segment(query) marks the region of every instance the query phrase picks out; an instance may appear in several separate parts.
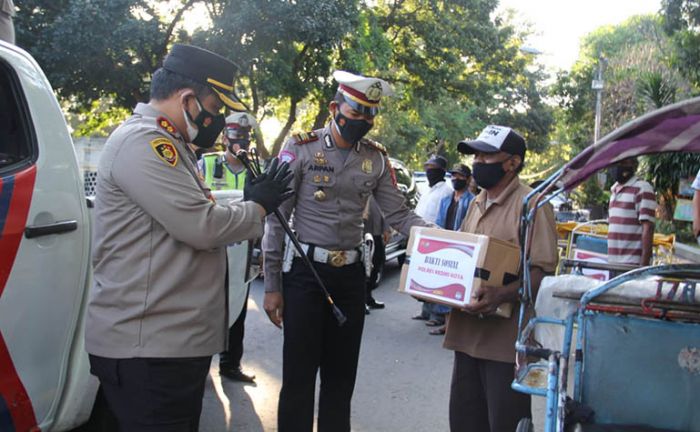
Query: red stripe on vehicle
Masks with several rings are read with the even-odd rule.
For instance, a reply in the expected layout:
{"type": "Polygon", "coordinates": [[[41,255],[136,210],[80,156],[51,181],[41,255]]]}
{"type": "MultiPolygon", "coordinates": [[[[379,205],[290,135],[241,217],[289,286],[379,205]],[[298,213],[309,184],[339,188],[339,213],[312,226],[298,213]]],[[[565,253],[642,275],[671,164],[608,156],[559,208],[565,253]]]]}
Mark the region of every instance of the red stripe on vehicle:
{"type": "MultiPolygon", "coordinates": [[[[5,215],[5,221],[3,229],[0,233],[0,277],[0,297],[4,290],[18,250],[25,228],[36,176],[36,166],[32,167],[15,175],[12,194],[5,215]]],[[[5,400],[16,431],[38,431],[37,422],[30,399],[20,379],[14,366],[4,339],[0,332],[0,396],[5,400]]],[[[0,179],[0,192],[3,186],[3,179],[0,179]]]]}
{"type": "MultiPolygon", "coordinates": [[[[14,190],[10,200],[3,231],[0,234],[0,248],[3,252],[0,256],[0,296],[2,295],[14,261],[20,243],[23,236],[33,191],[36,174],[36,166],[30,168],[14,176],[14,190]]],[[[0,179],[0,189],[2,186],[2,179],[0,179]]]]}

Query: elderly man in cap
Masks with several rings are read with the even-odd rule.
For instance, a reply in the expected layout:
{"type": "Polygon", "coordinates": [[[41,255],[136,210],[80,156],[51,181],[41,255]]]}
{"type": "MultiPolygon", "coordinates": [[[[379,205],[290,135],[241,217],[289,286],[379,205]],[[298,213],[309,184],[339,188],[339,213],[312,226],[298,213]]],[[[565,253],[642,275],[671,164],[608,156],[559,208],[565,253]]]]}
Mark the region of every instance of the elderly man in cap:
{"type": "Polygon", "coordinates": [[[340,327],[309,268],[289,249],[284,254],[285,234],[278,220],[268,216],[263,240],[265,288],[264,308],[273,323],[284,329],[283,376],[279,403],[278,422],[280,431],[311,431],[313,427],[315,383],[318,370],[321,377],[317,430],[339,432],[350,431],[350,404],[355,382],[361,337],[365,318],[365,275],[360,261],[363,232],[362,214],[369,197],[373,196],[390,225],[408,236],[411,226],[429,224],[410,211],[398,189],[385,149],[379,144],[364,138],[375,122],[381,97],[391,93],[390,85],[381,79],[361,76],[337,70],[333,75],[339,86],[335,97],[328,106],[332,118],[325,128],[292,136],[280,154],[280,159],[289,163],[294,175],[292,186],[296,196],[279,207],[287,218],[294,212],[294,228],[306,254],[312,261],[338,307],[346,314],[347,322],[340,327]]]}
{"type": "Polygon", "coordinates": [[[93,255],[94,279],[87,311],[85,346],[90,356],[91,372],[98,377],[108,405],[115,414],[122,431],[196,431],[198,426],[205,381],[213,354],[224,350],[227,316],[225,282],[226,244],[262,236],[263,218],[292,194],[287,189],[291,176],[287,166],[274,161],[265,176],[245,188],[244,202],[227,205],[214,203],[207,187],[198,175],[195,156],[187,143],[206,148],[212,146],[224,126],[223,108],[243,109],[231,93],[235,65],[216,54],[193,46],[175,45],[151,79],[151,100],[137,105],[132,116],[114,131],[107,141],[99,163],[95,209],[93,255]]]}
{"type": "MultiPolygon", "coordinates": [[[[518,302],[519,281],[500,287],[483,286],[472,293],[472,302],[462,310],[453,309],[450,313],[443,347],[455,351],[450,400],[450,427],[452,431],[514,431],[520,418],[531,417],[530,396],[516,392],[510,388],[514,373],[515,345],[519,315],[515,313],[509,318],[502,318],[491,315],[500,304],[518,302]]],[[[460,230],[519,244],[519,225],[523,199],[532,189],[520,183],[518,174],[522,169],[526,153],[525,139],[509,127],[491,125],[485,128],[476,140],[459,142],[458,147],[459,152],[475,155],[471,173],[482,191],[470,205],[460,230]]],[[[531,249],[531,275],[535,293],[543,276],[554,273],[557,263],[557,248],[554,215],[551,206],[547,205],[538,210],[531,249]]]]}

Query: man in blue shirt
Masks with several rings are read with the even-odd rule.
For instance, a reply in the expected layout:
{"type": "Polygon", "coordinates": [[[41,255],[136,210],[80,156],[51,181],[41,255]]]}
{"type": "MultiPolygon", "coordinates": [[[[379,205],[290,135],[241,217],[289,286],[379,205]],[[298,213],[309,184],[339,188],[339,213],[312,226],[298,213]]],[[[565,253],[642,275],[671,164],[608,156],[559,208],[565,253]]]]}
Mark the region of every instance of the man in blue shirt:
{"type": "Polygon", "coordinates": [[[469,205],[474,196],[468,191],[468,187],[471,177],[471,171],[469,167],[463,164],[455,164],[449,172],[452,176],[452,183],[454,191],[451,195],[443,198],[440,202],[436,224],[445,229],[452,230],[458,230],[466,214],[469,205]]]}
{"type": "MultiPolygon", "coordinates": [[[[445,229],[458,231],[465,216],[470,203],[474,197],[472,193],[468,191],[468,186],[471,179],[471,171],[469,167],[463,164],[455,164],[449,172],[452,176],[452,184],[454,191],[451,195],[444,197],[440,202],[436,224],[445,229]]],[[[431,315],[427,325],[439,326],[440,327],[429,332],[433,335],[443,335],[445,331],[446,314],[449,313],[450,307],[438,304],[431,305],[431,315]]]]}

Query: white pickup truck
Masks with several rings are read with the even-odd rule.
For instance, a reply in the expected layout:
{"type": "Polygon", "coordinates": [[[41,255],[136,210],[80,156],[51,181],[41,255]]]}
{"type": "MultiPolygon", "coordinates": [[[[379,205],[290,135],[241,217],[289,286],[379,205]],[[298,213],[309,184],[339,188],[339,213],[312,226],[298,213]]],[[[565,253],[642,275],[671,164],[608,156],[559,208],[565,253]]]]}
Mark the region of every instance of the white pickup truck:
{"type": "MultiPolygon", "coordinates": [[[[89,374],[88,359],[84,349],[84,315],[91,279],[90,252],[90,214],[83,186],[83,180],[68,128],[52,89],[40,67],[28,53],[17,47],[0,41],[0,432],[67,431],[86,423],[92,412],[98,388],[98,381],[89,374]]],[[[245,260],[248,246],[244,243],[229,247],[230,277],[230,319],[235,319],[241,309],[245,295],[245,260]]],[[[216,194],[221,198],[241,198],[235,193],[216,194]]]]}

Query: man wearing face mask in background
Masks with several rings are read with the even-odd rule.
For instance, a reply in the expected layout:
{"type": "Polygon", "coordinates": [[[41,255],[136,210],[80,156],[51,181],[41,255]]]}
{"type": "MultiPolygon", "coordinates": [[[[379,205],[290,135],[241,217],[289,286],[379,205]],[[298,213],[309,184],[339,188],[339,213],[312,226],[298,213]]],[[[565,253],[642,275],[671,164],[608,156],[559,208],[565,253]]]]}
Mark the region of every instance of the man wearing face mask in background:
{"type": "MultiPolygon", "coordinates": [[[[515,364],[515,346],[519,314],[515,312],[507,319],[489,315],[501,304],[518,302],[519,280],[501,287],[482,286],[472,293],[472,302],[462,310],[453,308],[449,315],[444,343],[444,347],[455,352],[450,399],[449,419],[451,431],[495,432],[515,430],[519,419],[531,416],[530,396],[511,390],[515,364]]],[[[482,191],[471,203],[460,229],[465,232],[484,235],[519,245],[519,229],[523,199],[532,189],[520,183],[518,175],[525,161],[526,147],[524,139],[511,128],[491,125],[485,128],[476,140],[459,142],[458,149],[463,154],[474,154],[472,174],[482,191]]],[[[554,273],[557,263],[557,239],[553,209],[549,203],[538,210],[535,220],[530,263],[534,302],[539,284],[545,275],[554,273]]]]}
{"type": "Polygon", "coordinates": [[[609,203],[608,232],[608,262],[613,263],[647,266],[651,263],[655,219],[656,203],[655,195],[651,184],[635,176],[638,165],[637,158],[628,158],[611,167],[609,171],[615,181],[611,189],[611,195],[609,203]]]}
{"type": "MultiPolygon", "coordinates": [[[[198,162],[199,168],[206,184],[213,190],[242,190],[245,184],[246,170],[244,166],[234,155],[240,150],[247,150],[250,145],[250,133],[256,122],[253,116],[244,112],[236,112],[226,117],[226,125],[223,132],[223,143],[226,148],[224,152],[205,153],[198,162]]],[[[235,381],[251,383],[256,379],[254,374],[244,372],[241,367],[241,361],[244,349],[245,320],[247,315],[247,305],[249,285],[247,283],[245,299],[240,313],[229,329],[227,350],[219,354],[219,369],[220,375],[235,381]]],[[[249,248],[245,266],[246,270],[245,281],[249,278],[249,268],[253,245],[249,242],[249,248]]]]}
{"type": "Polygon", "coordinates": [[[252,115],[244,112],[236,112],[226,117],[226,125],[223,132],[223,144],[227,147],[224,152],[205,153],[198,163],[205,182],[213,190],[242,190],[245,184],[246,172],[245,167],[234,155],[240,150],[247,150],[250,144],[250,133],[256,122],[252,115]]]}
{"type": "MultiPolygon", "coordinates": [[[[445,181],[445,177],[447,166],[447,161],[443,156],[435,155],[423,164],[428,182],[429,189],[426,193],[421,195],[415,209],[415,213],[431,223],[435,223],[437,221],[440,204],[443,199],[452,195],[452,187],[445,181]]],[[[433,313],[434,304],[423,300],[419,300],[422,304],[420,312],[411,319],[426,321],[426,325],[432,327],[440,326],[443,324],[441,316],[433,313]]]]}
{"type": "Polygon", "coordinates": [[[291,176],[287,165],[274,160],[265,175],[245,187],[243,202],[225,205],[215,203],[197,172],[195,156],[188,143],[205,148],[212,147],[225,124],[222,108],[244,109],[231,92],[235,68],[231,62],[211,52],[193,46],[175,45],[151,79],[151,98],[148,104],[138,103],[132,116],[116,129],[108,139],[99,162],[94,218],[93,264],[94,276],[87,312],[85,346],[90,356],[91,372],[99,379],[102,392],[122,431],[197,431],[205,382],[213,354],[224,351],[227,326],[227,307],[225,286],[226,244],[262,236],[263,218],[292,194],[287,189],[291,176]]]}
{"type": "Polygon", "coordinates": [[[416,214],[429,221],[434,223],[437,219],[439,206],[443,198],[451,195],[453,191],[450,185],[445,181],[445,177],[447,166],[447,161],[444,157],[437,155],[433,155],[424,165],[426,176],[428,181],[429,189],[425,194],[421,195],[415,209],[416,214]]]}
{"type": "MultiPolygon", "coordinates": [[[[468,190],[468,185],[472,177],[470,168],[463,164],[455,164],[449,172],[452,176],[451,181],[454,193],[442,199],[440,203],[436,224],[442,228],[449,230],[457,231],[461,225],[470,203],[474,197],[468,190]]],[[[446,317],[450,310],[450,307],[436,303],[431,305],[431,314],[427,324],[433,322],[439,325],[439,328],[430,331],[430,335],[441,335],[445,334],[446,327],[445,325],[446,317]]]]}
{"type": "Polygon", "coordinates": [[[392,93],[389,84],[380,79],[361,76],[338,70],[333,75],[339,86],[335,98],[328,106],[332,118],[326,127],[312,132],[294,135],[286,144],[279,157],[289,163],[294,175],[292,186],[296,196],[279,208],[288,219],[294,211],[294,228],[301,244],[337,305],[347,317],[347,321],[339,327],[321,290],[309,269],[290,249],[284,254],[285,234],[277,218],[267,217],[263,240],[265,288],[264,309],[273,323],[284,330],[283,373],[278,412],[279,432],[313,431],[315,383],[319,368],[321,379],[318,412],[318,432],[350,432],[350,404],[355,382],[361,338],[365,317],[365,274],[360,261],[363,236],[362,216],[369,197],[373,196],[389,225],[408,236],[413,225],[430,225],[410,211],[398,187],[385,149],[379,144],[363,138],[373,125],[382,95],[392,93]]]}

